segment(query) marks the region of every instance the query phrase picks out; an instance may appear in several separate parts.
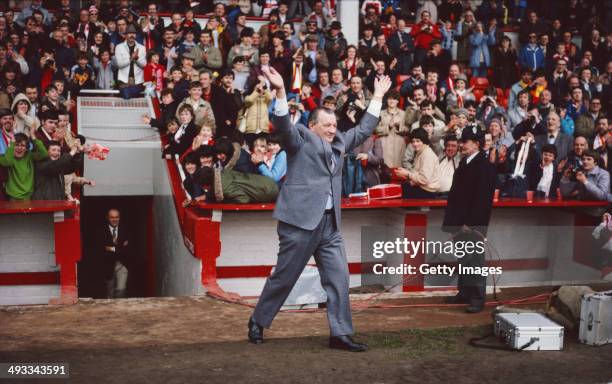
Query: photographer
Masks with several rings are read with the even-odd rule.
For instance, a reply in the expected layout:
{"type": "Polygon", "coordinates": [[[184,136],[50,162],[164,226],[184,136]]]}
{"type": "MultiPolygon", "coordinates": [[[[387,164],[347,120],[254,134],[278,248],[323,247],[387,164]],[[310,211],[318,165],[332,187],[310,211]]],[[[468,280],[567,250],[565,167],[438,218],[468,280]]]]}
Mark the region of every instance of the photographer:
{"type": "Polygon", "coordinates": [[[564,173],[567,168],[573,168],[574,170],[582,167],[582,157],[587,150],[589,150],[589,145],[587,139],[583,136],[578,136],[574,138],[573,145],[573,151],[570,152],[567,157],[562,159],[558,164],[558,168],[557,169],[558,173],[564,173]]]}
{"type": "Polygon", "coordinates": [[[497,92],[495,87],[489,87],[485,92],[485,96],[481,98],[480,103],[477,109],[476,120],[482,121],[486,127],[488,126],[493,118],[500,115],[504,116],[504,120],[508,121],[509,119],[504,108],[498,104],[497,99],[497,92]]]}
{"type": "Polygon", "coordinates": [[[610,194],[610,177],[608,172],[597,165],[600,158],[599,153],[592,150],[587,150],[582,157],[582,168],[575,169],[573,168],[567,168],[564,172],[560,182],[560,186],[561,192],[564,197],[577,198],[581,200],[609,200],[610,194]]]}
{"type": "Polygon", "coordinates": [[[272,101],[272,94],[267,86],[263,76],[258,76],[259,81],[250,95],[246,96],[244,104],[245,111],[244,115],[245,123],[245,129],[243,133],[245,133],[245,140],[249,145],[261,133],[269,133],[269,117],[268,110],[269,106],[272,101]]]}
{"type": "Polygon", "coordinates": [[[432,22],[430,13],[425,10],[420,13],[421,18],[418,24],[414,25],[410,32],[411,37],[414,39],[414,44],[416,49],[414,59],[414,64],[423,64],[427,56],[427,53],[430,47],[430,44],[433,39],[440,39],[442,36],[437,25],[432,22]]]}
{"type": "Polygon", "coordinates": [[[340,112],[341,117],[338,128],[342,131],[345,131],[355,126],[364,114],[370,101],[366,99],[361,77],[357,76],[353,76],[350,82],[350,88],[338,98],[337,104],[337,108],[340,112]]]}

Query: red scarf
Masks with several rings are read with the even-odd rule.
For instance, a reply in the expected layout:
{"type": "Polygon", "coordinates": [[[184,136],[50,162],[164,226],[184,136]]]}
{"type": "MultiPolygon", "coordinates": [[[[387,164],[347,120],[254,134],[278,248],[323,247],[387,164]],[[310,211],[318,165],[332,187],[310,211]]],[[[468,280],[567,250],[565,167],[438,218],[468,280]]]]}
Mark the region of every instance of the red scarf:
{"type": "Polygon", "coordinates": [[[155,43],[152,37],[150,27],[148,31],[147,32],[145,40],[145,47],[147,51],[147,52],[155,48],[155,43]]]}
{"type": "Polygon", "coordinates": [[[436,86],[427,84],[426,87],[428,97],[431,99],[435,98],[437,93],[436,90],[436,86]]]}
{"type": "Polygon", "coordinates": [[[344,60],[345,64],[345,68],[346,67],[348,71],[348,75],[347,77],[349,81],[356,73],[356,64],[357,60],[356,57],[353,61],[353,63],[349,68],[348,63],[348,59],[346,59],[344,60]]]}
{"type": "Polygon", "coordinates": [[[294,62],[293,64],[292,77],[290,85],[291,89],[291,92],[294,93],[301,94],[301,88],[303,81],[302,73],[302,69],[303,63],[299,64],[299,66],[294,62]]]}
{"type": "Polygon", "coordinates": [[[155,90],[160,92],[163,88],[163,75],[164,69],[162,65],[157,64],[153,64],[153,73],[155,77],[155,84],[156,82],[155,90]]]}
{"type": "Polygon", "coordinates": [[[14,139],[14,135],[11,131],[11,133],[6,132],[3,128],[2,131],[2,138],[8,148],[9,143],[13,141],[14,139]]]}
{"type": "Polygon", "coordinates": [[[449,89],[448,90],[450,93],[454,92],[454,83],[453,79],[449,76],[447,79],[447,85],[449,89]]]}

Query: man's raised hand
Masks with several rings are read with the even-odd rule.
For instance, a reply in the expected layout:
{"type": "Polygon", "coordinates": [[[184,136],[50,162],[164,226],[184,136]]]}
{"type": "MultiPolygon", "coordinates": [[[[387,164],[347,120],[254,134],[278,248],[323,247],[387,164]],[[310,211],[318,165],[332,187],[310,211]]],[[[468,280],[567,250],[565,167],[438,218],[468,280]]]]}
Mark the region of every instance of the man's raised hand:
{"type": "Polygon", "coordinates": [[[285,96],[284,83],[282,76],[271,66],[265,66],[267,67],[262,67],[262,71],[269,82],[272,88],[277,90],[277,98],[281,98],[285,96]]]}
{"type": "Polygon", "coordinates": [[[389,89],[391,88],[392,82],[389,76],[385,76],[381,78],[376,78],[374,82],[374,98],[381,99],[382,101],[382,99],[389,89]]]}

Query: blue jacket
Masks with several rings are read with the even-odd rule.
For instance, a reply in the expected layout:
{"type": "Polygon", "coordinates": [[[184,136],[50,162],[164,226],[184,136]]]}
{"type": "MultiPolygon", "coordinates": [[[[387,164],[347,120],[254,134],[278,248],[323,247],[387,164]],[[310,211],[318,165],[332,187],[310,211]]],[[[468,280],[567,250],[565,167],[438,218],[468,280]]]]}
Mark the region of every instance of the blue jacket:
{"type": "Polygon", "coordinates": [[[570,136],[573,136],[575,127],[574,126],[574,121],[567,114],[566,117],[561,120],[561,132],[562,132],[570,136]]]}
{"type": "Polygon", "coordinates": [[[495,40],[494,29],[487,34],[481,33],[473,33],[469,36],[469,40],[471,47],[471,52],[469,62],[469,66],[472,68],[476,68],[480,67],[480,58],[482,53],[484,64],[488,68],[491,64],[490,55],[488,45],[495,45],[495,40]]]}
{"type": "Polygon", "coordinates": [[[260,164],[258,167],[259,172],[263,175],[272,178],[278,185],[284,177],[286,173],[287,169],[287,155],[285,151],[281,150],[276,155],[274,159],[270,168],[265,164],[260,164]]]}
{"type": "Polygon", "coordinates": [[[519,53],[519,65],[523,68],[528,68],[534,71],[538,69],[543,68],[545,63],[545,58],[544,53],[541,47],[537,45],[533,47],[526,43],[521,49],[519,53]]]}
{"type": "Polygon", "coordinates": [[[586,174],[587,179],[587,183],[583,184],[579,182],[570,180],[564,177],[560,180],[560,188],[563,196],[569,196],[574,191],[578,190],[578,198],[584,200],[598,200],[603,201],[608,200],[610,193],[610,175],[607,171],[596,166],[591,171],[586,174]]]}

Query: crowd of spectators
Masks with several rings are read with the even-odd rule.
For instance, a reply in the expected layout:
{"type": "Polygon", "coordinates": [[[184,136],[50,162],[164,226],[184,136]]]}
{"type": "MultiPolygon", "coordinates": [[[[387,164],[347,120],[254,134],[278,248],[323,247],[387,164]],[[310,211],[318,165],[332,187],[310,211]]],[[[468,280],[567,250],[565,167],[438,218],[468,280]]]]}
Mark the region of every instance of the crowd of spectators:
{"type": "Polygon", "coordinates": [[[107,3],[96,0],[77,10],[69,0],[60,0],[52,13],[38,0],[33,0],[19,12],[7,8],[0,18],[0,100],[2,132],[0,156],[6,193],[10,199],[54,198],[72,182],[90,182],[74,177],[83,143],[69,129],[72,100],[82,89],[117,89],[126,98],[143,94],[159,99],[161,115],[142,118],[166,137],[163,157],[179,159],[185,175],[184,185],[191,200],[237,202],[274,201],[287,167],[287,158],[269,118],[277,100],[261,69],[271,66],[284,77],[292,123],[308,125],[309,113],[321,105],[335,110],[340,131],[351,129],[366,111],[376,77],[391,76],[395,90],[388,93],[375,134],[345,158],[345,195],[364,191],[370,186],[390,182],[401,182],[405,198],[445,197],[459,162],[462,129],[476,125],[487,132],[483,149],[498,171],[498,187],[502,196],[523,197],[529,190],[546,197],[610,200],[610,150],[612,146],[609,119],[612,71],[612,35],[605,27],[606,3],[595,0],[555,1],[556,7],[544,7],[540,1],[361,0],[358,44],[349,45],[336,15],[335,0],[275,0],[204,2],[174,1],[142,2],[123,0],[107,3]],[[267,20],[255,30],[246,19],[253,15],[267,20]],[[160,12],[169,12],[169,21],[163,22],[160,12]]]}

